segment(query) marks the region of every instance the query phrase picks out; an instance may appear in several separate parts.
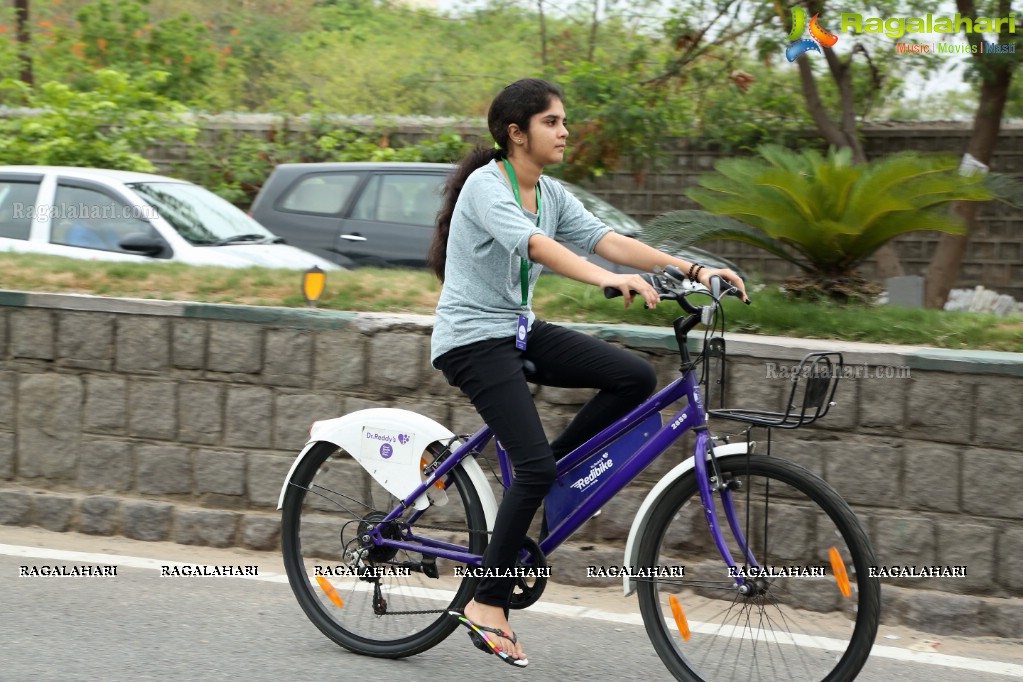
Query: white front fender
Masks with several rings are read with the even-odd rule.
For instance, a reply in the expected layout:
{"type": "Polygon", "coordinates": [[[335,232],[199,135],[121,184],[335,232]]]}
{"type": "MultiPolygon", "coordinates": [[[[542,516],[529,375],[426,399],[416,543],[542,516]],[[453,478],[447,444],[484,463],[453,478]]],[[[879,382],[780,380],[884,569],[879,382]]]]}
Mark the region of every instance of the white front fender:
{"type": "MultiPolygon", "coordinates": [[[[397,498],[404,500],[422,481],[420,458],[427,446],[437,440],[446,443],[455,436],[450,430],[433,420],[411,411],[391,408],[375,408],[355,412],[339,418],[315,422],[311,430],[310,439],[293,463],[283,484],[278,503],[278,509],[282,508],[289,483],[299,465],[317,442],[329,442],[343,449],[364,467],[380,485],[397,498]]],[[[489,530],[493,528],[497,507],[496,499],[485,475],[474,458],[468,456],[461,464],[479,494],[489,530]]],[[[424,493],[414,500],[415,509],[426,509],[431,503],[424,493]]]]}
{"type": "MultiPolygon", "coordinates": [[[[695,459],[690,457],[669,471],[650,491],[637,511],[629,533],[626,545],[623,566],[638,566],[638,554],[640,539],[644,536],[649,520],[649,516],[656,504],[671,485],[695,467],[695,459]]],[[[713,447],[714,456],[721,457],[730,455],[745,454],[747,450],[746,441],[713,447]]],[[[628,596],[636,590],[636,580],[626,575],[623,579],[624,595],[628,596]]]]}

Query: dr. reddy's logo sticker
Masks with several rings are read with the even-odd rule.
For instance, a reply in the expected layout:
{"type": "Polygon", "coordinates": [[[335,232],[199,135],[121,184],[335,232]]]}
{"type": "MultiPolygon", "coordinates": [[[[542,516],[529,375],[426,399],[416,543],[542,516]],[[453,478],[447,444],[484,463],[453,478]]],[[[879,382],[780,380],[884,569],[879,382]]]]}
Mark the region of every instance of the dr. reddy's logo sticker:
{"type": "Polygon", "coordinates": [[[808,26],[806,21],[807,13],[805,9],[800,7],[795,7],[791,9],[792,17],[792,30],[788,37],[788,41],[793,41],[786,49],[786,56],[789,62],[793,62],[807,52],[814,51],[821,53],[821,47],[831,48],[838,42],[838,36],[828,31],[819,24],[819,14],[815,14],[808,26]],[[805,31],[809,32],[810,38],[802,37],[805,31]]]}
{"type": "Polygon", "coordinates": [[[365,426],[363,430],[363,442],[361,454],[365,461],[384,461],[397,464],[404,464],[415,461],[412,443],[413,439],[411,434],[382,428],[365,426]]]}

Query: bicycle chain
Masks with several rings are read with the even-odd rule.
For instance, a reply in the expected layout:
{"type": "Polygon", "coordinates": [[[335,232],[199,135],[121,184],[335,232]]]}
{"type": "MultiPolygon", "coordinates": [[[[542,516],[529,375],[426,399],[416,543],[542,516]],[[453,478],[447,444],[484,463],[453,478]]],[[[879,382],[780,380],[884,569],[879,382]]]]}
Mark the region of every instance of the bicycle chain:
{"type": "Polygon", "coordinates": [[[394,612],[388,611],[381,615],[391,616],[410,615],[423,615],[437,613],[446,613],[446,609],[440,609],[436,610],[405,611],[398,611],[394,612]]]}
{"type": "MultiPolygon", "coordinates": [[[[490,531],[448,528],[421,524],[414,524],[414,528],[420,528],[432,530],[437,530],[460,533],[465,532],[477,534],[491,534],[490,531]]],[[[381,615],[393,616],[414,615],[426,615],[438,613],[445,613],[448,609],[436,609],[432,610],[393,611],[389,611],[381,615]]],[[[391,560],[383,563],[387,564],[398,565],[402,563],[391,560]]]]}

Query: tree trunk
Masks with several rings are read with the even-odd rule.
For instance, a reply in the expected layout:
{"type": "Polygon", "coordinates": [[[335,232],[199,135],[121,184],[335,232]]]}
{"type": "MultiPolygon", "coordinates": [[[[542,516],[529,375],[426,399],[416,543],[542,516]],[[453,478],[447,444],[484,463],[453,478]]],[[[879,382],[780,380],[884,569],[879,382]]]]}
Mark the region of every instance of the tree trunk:
{"type": "Polygon", "coordinates": [[[16,39],[18,46],[18,54],[21,65],[20,80],[30,86],[34,85],[34,81],[30,48],[29,17],[29,0],[14,0],[14,5],[16,21],[16,39]]]}
{"type": "MultiPolygon", "coordinates": [[[[925,305],[929,308],[942,308],[960,273],[962,261],[968,245],[970,235],[974,230],[980,202],[959,202],[950,209],[965,222],[968,231],[962,235],[942,234],[925,275],[925,305]]],[[[981,88],[979,103],[970,139],[966,151],[980,162],[990,165],[1000,128],[1000,123],[1011,81],[1011,71],[1004,70],[997,78],[985,81],[981,88]]]]}
{"type": "Polygon", "coordinates": [[[592,62],[594,58],[599,24],[600,19],[599,12],[599,6],[600,0],[593,0],[593,9],[591,21],[590,32],[588,42],[588,61],[592,62]]]}
{"type": "Polygon", "coordinates": [[[543,0],[537,0],[540,30],[541,52],[541,65],[546,66],[548,61],[547,46],[547,41],[546,22],[545,18],[543,0]]]}
{"type": "MultiPolygon", "coordinates": [[[[990,165],[999,134],[1001,121],[1011,83],[1014,62],[1007,60],[989,60],[980,63],[983,76],[978,105],[966,152],[985,165],[990,165]]],[[[959,276],[961,266],[969,241],[969,235],[973,232],[979,208],[979,202],[959,202],[950,209],[963,220],[967,229],[964,235],[942,234],[935,252],[925,274],[925,307],[941,309],[959,276]]],[[[962,16],[976,16],[972,0],[959,0],[958,5],[962,16]]],[[[1007,16],[1011,4],[1006,0],[999,3],[1000,16],[1007,16]]],[[[972,42],[976,42],[975,34],[967,34],[972,42]]],[[[984,59],[984,55],[974,54],[978,61],[984,59]]]]}

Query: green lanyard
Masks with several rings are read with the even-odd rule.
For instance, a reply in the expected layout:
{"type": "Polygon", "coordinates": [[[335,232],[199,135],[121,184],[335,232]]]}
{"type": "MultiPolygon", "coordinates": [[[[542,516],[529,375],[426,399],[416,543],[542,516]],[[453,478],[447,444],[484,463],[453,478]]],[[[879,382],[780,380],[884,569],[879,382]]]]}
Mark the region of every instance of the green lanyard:
{"type": "MultiPolygon", "coordinates": [[[[531,266],[527,259],[521,259],[520,264],[520,276],[522,299],[521,307],[526,308],[528,301],[528,277],[531,266]]],[[[522,203],[516,175],[513,166],[507,159],[503,159],[504,166],[509,176],[514,196],[521,209],[522,203]]],[[[537,214],[536,224],[538,228],[540,224],[541,196],[539,183],[536,186],[537,214]]]]}

